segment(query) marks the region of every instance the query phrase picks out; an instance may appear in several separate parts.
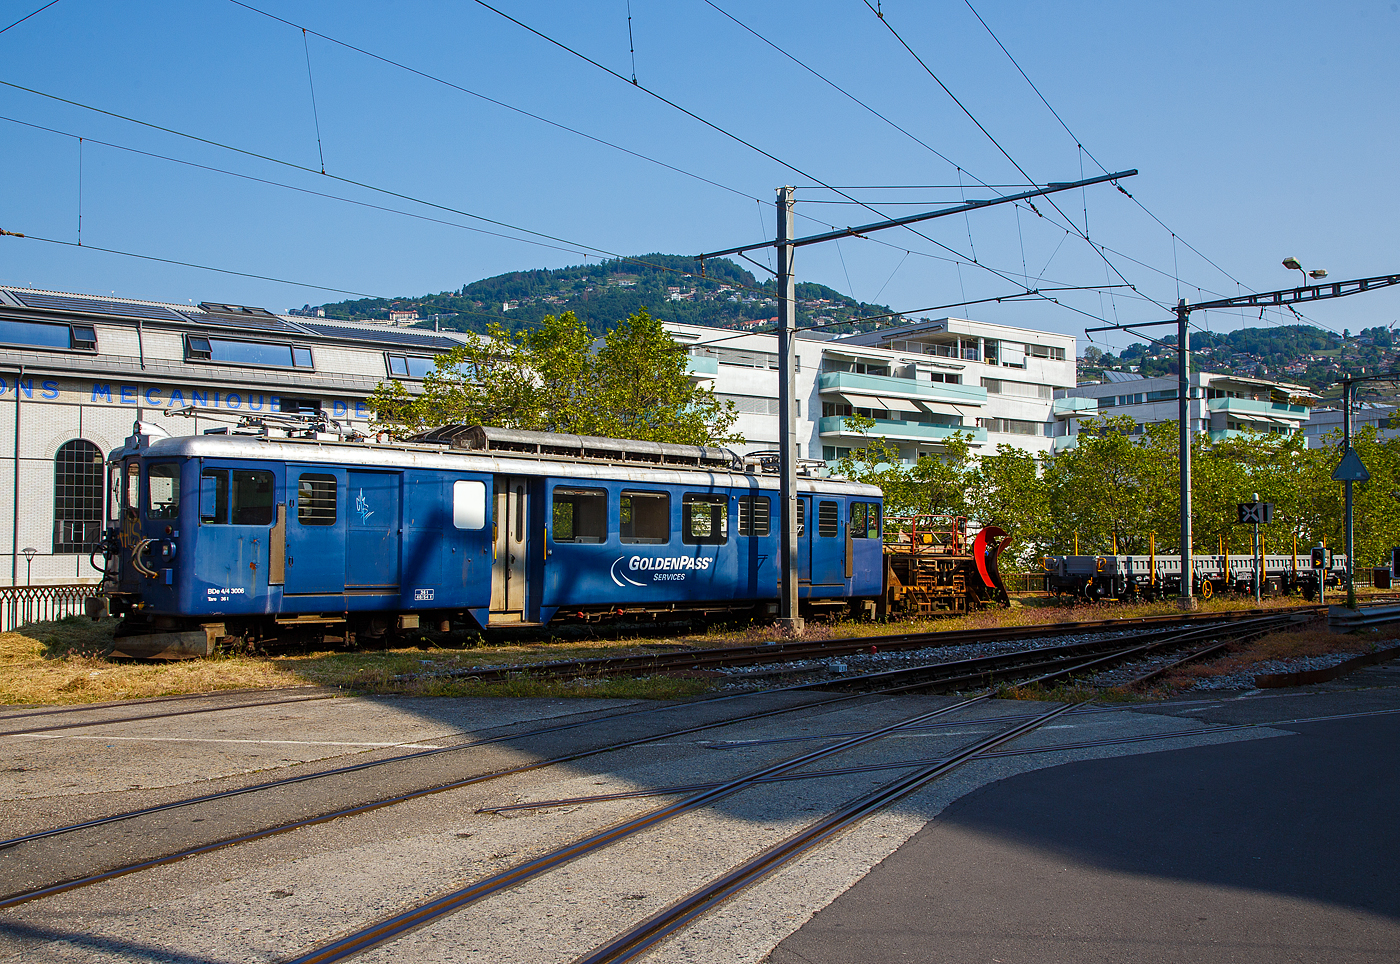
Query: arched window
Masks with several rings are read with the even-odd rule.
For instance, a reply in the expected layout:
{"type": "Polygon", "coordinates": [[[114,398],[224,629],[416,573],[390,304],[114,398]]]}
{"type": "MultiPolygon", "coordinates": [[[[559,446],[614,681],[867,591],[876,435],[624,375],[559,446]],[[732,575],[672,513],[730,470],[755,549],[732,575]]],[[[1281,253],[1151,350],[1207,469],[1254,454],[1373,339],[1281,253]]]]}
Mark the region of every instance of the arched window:
{"type": "Polygon", "coordinates": [[[66,443],[58,449],[55,460],[53,553],[87,553],[99,548],[102,536],[104,485],[104,460],[101,450],[91,442],[79,439],[66,443]]]}

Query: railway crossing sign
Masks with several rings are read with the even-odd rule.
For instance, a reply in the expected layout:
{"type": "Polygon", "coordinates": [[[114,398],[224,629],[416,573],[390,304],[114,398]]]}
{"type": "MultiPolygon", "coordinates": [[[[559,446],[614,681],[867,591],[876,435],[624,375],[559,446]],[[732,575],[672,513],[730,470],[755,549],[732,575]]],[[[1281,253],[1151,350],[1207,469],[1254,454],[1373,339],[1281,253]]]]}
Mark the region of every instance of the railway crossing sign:
{"type": "Polygon", "coordinates": [[[1370,480],[1370,474],[1355,449],[1348,448],[1341,461],[1331,475],[1332,480],[1338,482],[1364,482],[1370,480]]]}
{"type": "Polygon", "coordinates": [[[1274,508],[1274,504],[1265,502],[1237,503],[1238,523],[1243,524],[1267,524],[1271,522],[1274,508]]]}

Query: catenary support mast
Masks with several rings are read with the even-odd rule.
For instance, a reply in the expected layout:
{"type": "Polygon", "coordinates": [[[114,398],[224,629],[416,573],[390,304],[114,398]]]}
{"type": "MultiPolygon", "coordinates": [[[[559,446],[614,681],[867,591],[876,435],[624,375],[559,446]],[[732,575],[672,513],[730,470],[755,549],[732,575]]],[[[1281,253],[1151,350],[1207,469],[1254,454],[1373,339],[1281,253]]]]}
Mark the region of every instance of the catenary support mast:
{"type": "Polygon", "coordinates": [[[793,267],[794,187],[786,186],[778,189],[777,218],[777,263],[779,386],[779,421],[781,530],[780,601],[779,613],[780,625],[796,633],[803,630],[803,621],[799,614],[796,469],[797,457],[796,406],[796,312],[793,267]]]}

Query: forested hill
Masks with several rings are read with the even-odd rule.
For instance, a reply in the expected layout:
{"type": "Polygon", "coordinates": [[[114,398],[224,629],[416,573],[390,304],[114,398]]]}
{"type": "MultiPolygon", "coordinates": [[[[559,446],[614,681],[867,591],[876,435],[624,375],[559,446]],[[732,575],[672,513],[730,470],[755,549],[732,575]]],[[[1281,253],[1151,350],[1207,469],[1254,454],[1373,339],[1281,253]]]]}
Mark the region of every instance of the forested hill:
{"type": "MultiPolygon", "coordinates": [[[[444,329],[482,331],[494,320],[511,329],[533,325],[546,315],[572,310],[597,334],[643,308],[665,321],[719,327],[761,327],[778,316],[774,280],[759,281],[752,273],[726,258],[708,261],[702,278],[692,257],[651,254],[595,264],[507,273],[468,284],[457,290],[416,297],[353,300],[319,306],[328,318],[348,320],[387,319],[391,310],[417,311],[421,325],[437,325],[444,329]]],[[[870,325],[849,325],[852,319],[889,313],[887,306],[862,303],[817,283],[798,283],[798,326],[829,325],[831,333],[869,329],[870,325]]],[[[293,314],[317,314],[317,309],[309,305],[293,314]]]]}

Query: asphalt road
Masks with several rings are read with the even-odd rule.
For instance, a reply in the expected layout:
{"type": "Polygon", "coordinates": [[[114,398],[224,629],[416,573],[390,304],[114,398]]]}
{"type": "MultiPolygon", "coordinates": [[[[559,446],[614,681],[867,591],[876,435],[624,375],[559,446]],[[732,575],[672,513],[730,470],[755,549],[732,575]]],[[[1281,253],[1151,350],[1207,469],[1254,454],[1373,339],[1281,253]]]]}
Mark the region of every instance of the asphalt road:
{"type": "MultiPolygon", "coordinates": [[[[772,964],[830,964],[873,961],[1042,962],[1400,962],[1400,767],[1400,713],[1326,722],[1275,724],[1294,735],[1078,762],[1026,772],[983,787],[959,799],[856,884],[780,944],[767,959],[772,964]]],[[[1378,690],[1232,701],[1175,712],[1219,723],[1272,721],[1397,707],[1396,691],[1378,679],[1378,690]]]]}

